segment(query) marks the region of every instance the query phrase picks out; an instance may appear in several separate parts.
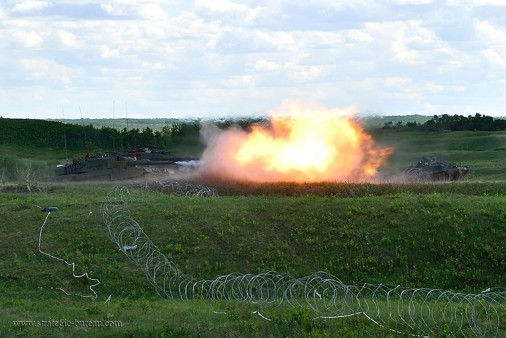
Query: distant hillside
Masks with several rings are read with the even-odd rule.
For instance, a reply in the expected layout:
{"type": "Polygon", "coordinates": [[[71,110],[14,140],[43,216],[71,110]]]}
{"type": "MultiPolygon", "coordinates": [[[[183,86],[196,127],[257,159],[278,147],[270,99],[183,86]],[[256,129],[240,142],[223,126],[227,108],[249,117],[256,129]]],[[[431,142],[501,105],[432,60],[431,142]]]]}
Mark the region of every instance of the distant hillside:
{"type": "MultiPolygon", "coordinates": [[[[186,120],[170,119],[131,119],[127,120],[101,119],[64,120],[60,121],[52,120],[15,119],[0,118],[0,142],[4,144],[40,147],[47,147],[55,149],[84,150],[91,151],[101,149],[115,150],[136,147],[145,147],[166,149],[171,148],[186,152],[191,151],[192,155],[200,153],[204,147],[199,131],[204,122],[211,122],[224,129],[234,124],[239,125],[242,129],[247,129],[254,124],[265,122],[265,118],[234,118],[209,120],[201,119],[186,120]]],[[[506,130],[506,120],[491,117],[479,114],[473,116],[451,115],[443,115],[430,117],[419,115],[397,116],[373,116],[363,117],[361,121],[370,132],[381,129],[409,129],[429,132],[446,131],[495,131],[506,130]]]]}
{"type": "MultiPolygon", "coordinates": [[[[132,119],[128,119],[124,118],[120,119],[105,118],[101,119],[92,119],[87,118],[83,119],[48,119],[48,121],[56,121],[68,124],[83,125],[90,125],[96,128],[108,127],[120,130],[124,128],[129,129],[134,129],[136,128],[141,130],[147,127],[155,131],[160,131],[165,127],[170,127],[175,124],[198,122],[206,119],[188,119],[166,118],[132,119]]],[[[366,128],[379,128],[383,127],[385,123],[392,122],[394,125],[400,122],[405,125],[408,123],[414,123],[423,124],[432,118],[432,116],[418,115],[412,115],[384,116],[374,115],[372,116],[358,116],[358,118],[366,128]]],[[[232,121],[232,119],[209,119],[210,122],[215,122],[218,124],[227,124],[226,121],[232,121]]],[[[237,118],[237,120],[246,120],[249,118],[237,118]]]]}
{"type": "MultiPolygon", "coordinates": [[[[136,147],[145,147],[169,150],[175,154],[198,156],[204,148],[199,132],[203,120],[151,119],[128,120],[128,129],[125,119],[120,123],[111,119],[55,120],[17,119],[0,118],[0,144],[6,145],[87,151],[92,152],[130,149],[136,147]]],[[[246,118],[237,120],[223,119],[213,121],[221,128],[225,128],[233,124],[246,128],[252,124],[260,121],[260,119],[246,118]]]]}
{"type": "Polygon", "coordinates": [[[155,131],[161,131],[165,127],[169,127],[176,123],[183,121],[182,119],[167,118],[139,119],[125,119],[127,118],[115,119],[110,118],[94,119],[85,118],[83,119],[48,119],[48,121],[54,121],[84,126],[90,125],[96,128],[100,128],[105,127],[117,129],[137,129],[141,130],[145,128],[149,128],[155,131]]]}
{"type": "Polygon", "coordinates": [[[157,118],[135,119],[114,119],[110,118],[96,119],[91,119],[87,118],[83,119],[49,119],[46,121],[59,122],[83,126],[91,126],[98,129],[105,127],[119,130],[128,129],[126,130],[135,129],[143,130],[148,128],[155,132],[158,131],[162,132],[165,129],[172,128],[176,125],[191,125],[195,124],[199,125],[203,122],[207,122],[214,123],[222,127],[226,127],[232,124],[237,124],[243,127],[253,122],[257,122],[263,118],[239,117],[234,118],[216,118],[212,119],[204,118],[181,119],[175,118],[157,118]]]}
{"type": "Polygon", "coordinates": [[[158,131],[155,132],[147,126],[141,130],[136,128],[120,129],[104,126],[100,127],[95,127],[90,124],[86,125],[67,123],[56,121],[29,119],[12,119],[0,118],[0,143],[7,145],[15,145],[31,147],[90,151],[93,152],[99,150],[121,150],[126,148],[140,146],[144,147],[149,146],[168,146],[171,142],[171,137],[172,127],[166,127],[163,133],[158,131]]]}
{"type": "Polygon", "coordinates": [[[390,122],[394,125],[401,123],[404,125],[411,123],[423,124],[428,121],[432,119],[433,116],[419,115],[399,115],[385,116],[373,115],[371,116],[364,116],[360,118],[360,120],[366,128],[379,128],[383,127],[386,123],[390,123],[390,122]]]}

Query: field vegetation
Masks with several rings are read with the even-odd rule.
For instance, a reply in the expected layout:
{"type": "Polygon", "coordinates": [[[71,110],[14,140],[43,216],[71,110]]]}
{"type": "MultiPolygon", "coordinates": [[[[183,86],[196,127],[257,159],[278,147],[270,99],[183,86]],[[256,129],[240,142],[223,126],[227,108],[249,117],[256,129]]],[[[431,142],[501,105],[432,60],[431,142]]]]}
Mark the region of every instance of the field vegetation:
{"type": "MultiPolygon", "coordinates": [[[[232,272],[256,273],[274,270],[299,277],[318,271],[326,271],[347,284],[372,283],[479,293],[486,288],[506,287],[506,133],[502,131],[428,131],[406,128],[377,128],[370,131],[379,144],[396,148],[380,174],[388,178],[425,155],[440,156],[443,160],[470,165],[470,176],[461,182],[401,184],[386,180],[381,184],[366,183],[258,184],[200,179],[195,182],[213,187],[220,193],[218,198],[183,198],[152,193],[131,206],[132,215],[159,249],[185,273],[200,278],[212,278],[232,272]]],[[[60,184],[35,181],[31,193],[20,180],[23,168],[31,167],[46,173],[69,154],[79,156],[83,149],[66,150],[47,147],[25,146],[2,142],[0,160],[0,207],[2,236],[0,242],[0,337],[109,337],[117,336],[174,337],[398,337],[389,328],[379,326],[363,316],[335,319],[314,319],[318,315],[304,307],[276,306],[266,307],[239,301],[188,301],[161,299],[138,267],[134,266],[108,237],[100,210],[113,183],[60,184]],[[70,266],[39,253],[39,233],[47,215],[41,208],[55,205],[60,210],[51,213],[45,225],[41,243],[42,250],[76,264],[76,274],[87,273],[101,282],[96,288],[98,297],[67,296],[58,287],[72,294],[90,295],[89,282],[82,278],[74,278],[70,266]],[[13,321],[121,321],[122,327],[101,328],[93,327],[27,327],[13,321]]],[[[498,336],[506,336],[506,314],[502,313],[498,336]]],[[[433,336],[449,336],[449,328],[428,332],[433,336]]],[[[135,189],[134,183],[122,182],[135,189]]]]}
{"type": "MultiPolygon", "coordinates": [[[[194,120],[154,120],[155,127],[149,127],[144,120],[137,121],[129,128],[113,128],[103,121],[93,126],[94,121],[86,120],[89,124],[63,123],[56,121],[28,120],[0,118],[0,177],[3,181],[16,180],[19,175],[16,171],[29,168],[37,176],[49,176],[57,164],[68,163],[83,157],[88,150],[92,155],[138,148],[148,148],[165,150],[175,155],[200,156],[206,146],[199,133],[201,126],[212,121],[194,120]]],[[[505,180],[504,169],[506,162],[506,120],[476,114],[475,116],[447,115],[435,116],[431,118],[418,116],[396,117],[372,117],[360,121],[380,146],[392,147],[394,151],[387,162],[382,167],[382,175],[390,176],[398,174],[400,170],[416,162],[423,156],[436,156],[448,161],[470,166],[472,178],[478,180],[505,180]]],[[[266,122],[260,118],[224,119],[211,122],[223,129],[235,124],[246,130],[253,124],[266,122]]]]}
{"type": "MultiPolygon", "coordinates": [[[[68,163],[83,157],[87,151],[92,154],[146,147],[165,150],[175,155],[200,156],[206,146],[199,133],[202,124],[210,122],[201,120],[175,121],[163,121],[164,125],[157,129],[147,126],[144,120],[137,121],[141,129],[133,127],[120,129],[104,125],[94,127],[89,120],[89,125],[65,124],[56,121],[22,120],[0,118],[0,182],[19,180],[19,171],[29,169],[37,176],[49,176],[57,164],[68,163]]],[[[420,116],[383,118],[372,117],[362,121],[378,145],[394,149],[393,153],[382,167],[380,174],[387,178],[397,174],[411,164],[415,163],[423,156],[436,156],[445,161],[470,166],[470,180],[489,181],[505,180],[506,154],[506,120],[493,118],[476,114],[475,116],[445,115],[422,119],[420,116]],[[377,126],[378,121],[385,121],[382,126],[377,126]]],[[[234,124],[246,130],[253,124],[265,122],[262,118],[245,119],[225,119],[214,121],[220,128],[227,128],[234,124]]]]}
{"type": "MultiPolygon", "coordinates": [[[[374,190],[362,185],[309,184],[299,185],[285,183],[261,187],[254,194],[246,184],[227,189],[223,183],[217,187],[222,196],[217,198],[183,198],[160,195],[148,196],[131,210],[134,217],[164,254],[175,262],[183,272],[201,278],[212,278],[232,272],[254,273],[275,270],[300,277],[321,270],[329,272],[348,284],[367,282],[444,289],[467,292],[480,292],[489,286],[506,286],[506,216],[504,184],[471,184],[409,185],[407,189],[394,185],[374,190]]],[[[3,192],[0,196],[4,234],[0,241],[3,259],[0,263],[2,333],[8,336],[67,336],[141,335],[220,336],[362,336],[381,337],[394,335],[362,317],[328,320],[314,320],[315,314],[307,309],[285,307],[265,308],[238,302],[189,302],[160,299],[138,267],[133,266],[108,237],[99,212],[110,184],[57,185],[41,193],[3,192]],[[51,214],[43,233],[42,250],[77,264],[77,274],[87,272],[91,277],[100,279],[97,299],[68,296],[56,288],[62,287],[69,293],[91,294],[84,279],[73,278],[69,267],[38,252],[38,235],[46,214],[37,207],[57,206],[60,210],[51,214]],[[12,320],[121,320],[123,328],[29,328],[13,327],[12,320]],[[255,311],[269,317],[272,321],[263,320],[255,311]],[[111,301],[103,304],[111,293],[111,301]]]]}

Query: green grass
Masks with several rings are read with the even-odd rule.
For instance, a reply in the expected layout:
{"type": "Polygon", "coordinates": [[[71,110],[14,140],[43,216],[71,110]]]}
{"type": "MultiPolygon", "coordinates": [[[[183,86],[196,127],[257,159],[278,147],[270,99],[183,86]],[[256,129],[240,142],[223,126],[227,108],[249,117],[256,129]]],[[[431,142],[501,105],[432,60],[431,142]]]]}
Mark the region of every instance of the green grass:
{"type": "Polygon", "coordinates": [[[75,159],[83,158],[85,151],[70,151],[66,152],[62,149],[35,148],[29,147],[21,147],[10,145],[0,144],[0,184],[8,182],[9,183],[16,182],[19,178],[20,171],[27,168],[31,168],[37,177],[46,177],[54,175],[54,168],[60,164],[70,163],[75,159]]]}
{"type": "MultiPolygon", "coordinates": [[[[290,273],[298,277],[322,270],[329,272],[348,284],[365,282],[477,292],[489,287],[506,285],[506,197],[504,185],[475,183],[410,185],[282,184],[261,185],[225,184],[215,186],[223,196],[218,198],[180,198],[154,194],[133,205],[132,212],[152,241],[184,272],[199,278],[212,278],[232,272],[255,273],[273,270],[290,273]]],[[[0,336],[196,336],[205,337],[242,336],[387,337],[395,335],[361,316],[346,319],[314,320],[315,314],[305,308],[259,307],[248,303],[216,301],[185,301],[160,299],[146,278],[108,238],[100,213],[100,207],[111,185],[88,184],[58,185],[47,186],[44,193],[0,192],[0,212],[2,216],[0,246],[0,336]],[[100,279],[98,300],[67,295],[56,289],[62,287],[69,292],[89,293],[86,281],[72,277],[70,267],[39,253],[37,249],[39,231],[46,215],[37,207],[54,206],[61,208],[52,214],[45,227],[42,250],[77,264],[77,273],[87,272],[91,277],[100,279]],[[16,328],[12,320],[64,320],[121,320],[123,328],[16,328]],[[259,311],[273,320],[268,322],[253,312],[259,311]],[[103,304],[110,294],[112,301],[103,304]]]]}
{"type": "MultiPolygon", "coordinates": [[[[327,271],[348,284],[368,282],[417,287],[437,288],[468,292],[479,292],[488,287],[506,287],[506,132],[454,132],[430,133],[396,130],[375,130],[374,137],[380,145],[394,147],[395,151],[381,171],[387,175],[397,173],[423,156],[435,155],[446,161],[469,165],[470,173],[464,182],[416,184],[358,184],[336,183],[296,184],[291,183],[257,184],[240,182],[200,181],[217,189],[221,197],[213,199],[197,199],[152,195],[134,205],[132,211],[146,233],[165,255],[174,261],[183,272],[199,278],[212,278],[232,272],[254,273],[275,270],[299,277],[321,270],[327,271]]],[[[0,187],[0,228],[3,232],[0,245],[0,336],[40,337],[96,336],[267,337],[365,337],[392,337],[397,335],[361,316],[330,320],[314,320],[315,314],[306,308],[278,307],[259,307],[249,303],[217,301],[187,301],[160,299],[138,267],[134,266],[108,237],[100,213],[100,207],[113,184],[40,184],[41,190],[29,195],[22,184],[15,184],[13,173],[0,187]],[[78,274],[85,272],[102,282],[98,287],[98,299],[67,296],[56,288],[62,287],[72,293],[89,293],[88,282],[73,277],[69,267],[38,252],[38,235],[46,214],[37,207],[59,206],[60,211],[52,213],[44,230],[42,250],[76,264],[78,274]],[[121,320],[123,328],[23,328],[12,325],[13,320],[121,320]],[[259,311],[273,320],[264,320],[254,311],[259,311]],[[110,294],[112,300],[103,304],[110,294]]],[[[63,150],[21,148],[0,145],[0,173],[29,165],[45,174],[67,157],[63,150]]],[[[506,336],[506,313],[501,316],[500,336],[506,336]]],[[[431,336],[448,336],[444,331],[435,332],[431,336]]],[[[69,158],[83,155],[75,152],[69,158]]]]}
{"type": "Polygon", "coordinates": [[[506,181],[506,136],[506,132],[485,132],[471,131],[427,133],[429,132],[402,130],[375,130],[372,135],[379,145],[393,147],[394,151],[380,171],[390,174],[398,172],[411,164],[415,164],[421,157],[434,155],[445,161],[469,166],[470,170],[468,179],[474,181],[506,181]]]}

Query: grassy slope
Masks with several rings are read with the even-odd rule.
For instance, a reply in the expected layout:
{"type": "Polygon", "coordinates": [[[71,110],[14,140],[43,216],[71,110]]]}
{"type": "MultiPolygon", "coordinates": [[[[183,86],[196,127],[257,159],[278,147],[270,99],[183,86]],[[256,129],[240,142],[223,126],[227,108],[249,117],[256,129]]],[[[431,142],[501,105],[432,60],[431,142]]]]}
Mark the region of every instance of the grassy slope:
{"type": "Polygon", "coordinates": [[[376,130],[373,135],[378,144],[395,148],[388,161],[382,170],[388,173],[394,173],[409,165],[417,162],[421,157],[434,155],[447,162],[453,162],[470,167],[469,179],[480,181],[489,181],[506,180],[506,132],[445,132],[431,133],[401,130],[376,130]]]}
{"type": "Polygon", "coordinates": [[[80,151],[69,151],[67,152],[63,149],[51,149],[43,148],[21,147],[10,145],[0,144],[0,176],[4,174],[11,179],[6,181],[12,181],[16,177],[18,168],[31,167],[39,176],[43,177],[53,175],[56,165],[62,164],[70,162],[74,159],[82,158],[86,152],[80,151]]]}
{"type": "MultiPolygon", "coordinates": [[[[431,184],[433,193],[423,185],[395,186],[375,186],[374,190],[358,185],[285,185],[257,187],[257,193],[272,191],[276,196],[257,195],[240,197],[226,196],[214,199],[192,199],[153,195],[135,206],[133,214],[156,245],[185,272],[205,279],[232,272],[260,272],[272,269],[301,276],[323,269],[348,283],[388,283],[479,292],[488,286],[506,286],[506,216],[504,184],[431,184]],[[296,196],[284,196],[293,189],[296,196]],[[304,197],[304,189],[313,194],[304,197]]],[[[330,321],[312,320],[314,314],[303,308],[259,308],[234,302],[188,302],[160,300],[138,268],[132,265],[107,237],[98,209],[110,186],[92,185],[56,185],[47,193],[0,193],[0,211],[3,216],[3,235],[0,239],[0,335],[38,336],[69,335],[103,336],[119,334],[141,336],[165,335],[196,336],[309,336],[385,337],[391,334],[361,317],[330,321]],[[77,263],[77,273],[87,272],[101,281],[98,300],[66,296],[56,288],[62,286],[68,291],[87,293],[84,281],[72,278],[70,269],[63,264],[40,254],[37,249],[39,229],[46,215],[37,206],[57,205],[61,210],[52,214],[45,228],[42,250],[77,263]],[[44,320],[54,319],[107,320],[122,320],[125,326],[120,329],[58,329],[14,328],[10,321],[23,319],[44,320]],[[257,309],[275,320],[268,322],[253,314],[257,309]],[[102,304],[110,293],[113,301],[102,304]]],[[[222,193],[242,194],[240,185],[234,189],[218,186],[222,193]]]]}
{"type": "Polygon", "coordinates": [[[399,121],[403,124],[411,123],[415,122],[420,124],[424,123],[432,118],[432,116],[424,115],[405,115],[389,116],[373,115],[369,115],[359,119],[363,125],[367,127],[374,128],[380,128],[384,126],[384,124],[390,122],[395,126],[399,121]]]}

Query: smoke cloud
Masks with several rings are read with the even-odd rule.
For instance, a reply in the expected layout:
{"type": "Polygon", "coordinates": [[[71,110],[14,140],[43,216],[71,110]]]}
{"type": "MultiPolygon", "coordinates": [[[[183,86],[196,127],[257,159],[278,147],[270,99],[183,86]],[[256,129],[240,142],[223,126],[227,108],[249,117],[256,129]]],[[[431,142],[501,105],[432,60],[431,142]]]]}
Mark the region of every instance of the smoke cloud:
{"type": "Polygon", "coordinates": [[[390,151],[375,147],[372,139],[352,117],[355,112],[355,107],[339,108],[327,108],[315,103],[309,103],[298,100],[285,100],[281,106],[269,112],[271,124],[253,126],[251,131],[247,132],[238,127],[222,130],[213,125],[205,125],[201,130],[201,134],[207,145],[202,157],[201,174],[226,179],[261,182],[293,181],[298,182],[341,181],[362,181],[372,177],[390,151]]]}

